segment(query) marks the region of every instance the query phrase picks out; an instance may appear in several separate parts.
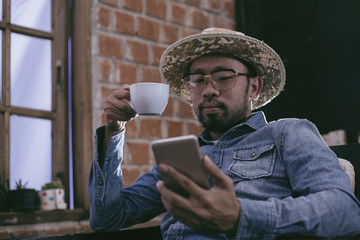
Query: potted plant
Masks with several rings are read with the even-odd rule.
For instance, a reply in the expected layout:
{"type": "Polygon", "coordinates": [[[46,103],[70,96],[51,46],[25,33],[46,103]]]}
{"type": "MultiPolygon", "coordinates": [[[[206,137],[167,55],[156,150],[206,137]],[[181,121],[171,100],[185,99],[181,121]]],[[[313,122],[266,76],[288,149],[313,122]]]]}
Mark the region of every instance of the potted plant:
{"type": "Polygon", "coordinates": [[[37,209],[37,199],[36,190],[31,188],[26,187],[28,183],[29,182],[23,183],[21,178],[16,183],[16,189],[14,190],[10,190],[9,193],[8,201],[9,209],[12,211],[24,211],[33,210],[37,209]]]}
{"type": "Polygon", "coordinates": [[[8,202],[7,200],[9,188],[8,190],[8,181],[6,181],[4,176],[2,176],[0,182],[0,212],[3,211],[7,211],[8,209],[8,205],[7,207],[8,202]]]}
{"type": "Polygon", "coordinates": [[[45,210],[66,209],[67,205],[65,202],[65,193],[64,186],[61,182],[60,180],[56,180],[42,186],[42,190],[38,193],[40,200],[40,210],[45,210]]]}

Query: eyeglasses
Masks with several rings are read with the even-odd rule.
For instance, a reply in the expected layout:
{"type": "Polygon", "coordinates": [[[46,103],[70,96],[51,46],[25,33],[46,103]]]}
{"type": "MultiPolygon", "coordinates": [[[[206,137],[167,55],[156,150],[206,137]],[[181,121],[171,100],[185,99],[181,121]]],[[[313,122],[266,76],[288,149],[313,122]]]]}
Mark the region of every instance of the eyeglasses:
{"type": "Polygon", "coordinates": [[[188,89],[195,91],[202,91],[207,85],[210,81],[217,90],[226,90],[234,87],[236,82],[235,76],[245,76],[249,77],[250,75],[246,73],[238,73],[234,71],[236,70],[230,69],[222,69],[220,70],[216,70],[207,75],[206,75],[202,73],[192,73],[185,75],[184,74],[183,80],[186,85],[187,85],[188,89]],[[205,78],[211,78],[211,80],[206,82],[205,78]]]}

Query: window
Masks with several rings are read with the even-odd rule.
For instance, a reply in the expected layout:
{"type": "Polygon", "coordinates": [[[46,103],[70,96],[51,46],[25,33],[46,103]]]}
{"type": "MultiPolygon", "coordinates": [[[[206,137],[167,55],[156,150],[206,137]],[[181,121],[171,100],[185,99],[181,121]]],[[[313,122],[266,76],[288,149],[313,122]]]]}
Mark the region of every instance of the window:
{"type": "Polygon", "coordinates": [[[57,178],[61,179],[66,186],[66,195],[69,199],[69,163],[68,110],[67,57],[67,40],[66,23],[67,1],[37,0],[0,0],[0,55],[1,59],[0,76],[0,174],[9,180],[10,189],[15,189],[15,181],[20,179],[24,182],[28,182],[27,186],[39,190],[43,184],[57,178]]]}

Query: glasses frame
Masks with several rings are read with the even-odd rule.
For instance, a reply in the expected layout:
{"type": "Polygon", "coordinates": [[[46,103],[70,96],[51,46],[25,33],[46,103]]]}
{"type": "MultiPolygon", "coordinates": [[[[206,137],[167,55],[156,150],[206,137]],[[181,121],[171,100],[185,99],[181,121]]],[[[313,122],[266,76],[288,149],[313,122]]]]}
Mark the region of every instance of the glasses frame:
{"type": "Polygon", "coordinates": [[[218,69],[213,71],[209,74],[199,73],[196,72],[194,73],[185,74],[182,79],[183,82],[186,83],[187,89],[190,89],[192,87],[192,89],[197,91],[201,91],[206,88],[207,84],[211,82],[214,88],[218,90],[218,91],[222,90],[226,90],[230,89],[234,87],[236,83],[236,80],[232,81],[234,82],[231,87],[225,88],[220,88],[218,84],[220,83],[218,81],[214,81],[212,75],[215,73],[225,71],[229,71],[233,72],[234,76],[229,76],[225,81],[231,80],[238,76],[244,76],[251,77],[250,74],[237,72],[233,69],[218,69]],[[203,75],[204,81],[203,85],[195,86],[191,86],[190,76],[192,75],[203,75]],[[206,78],[212,79],[207,81],[206,78]]]}

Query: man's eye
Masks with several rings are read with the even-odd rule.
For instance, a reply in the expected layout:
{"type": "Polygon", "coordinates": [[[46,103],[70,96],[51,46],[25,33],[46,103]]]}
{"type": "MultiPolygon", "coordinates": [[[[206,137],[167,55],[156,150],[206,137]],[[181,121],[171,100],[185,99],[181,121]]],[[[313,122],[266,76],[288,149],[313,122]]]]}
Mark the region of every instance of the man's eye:
{"type": "Polygon", "coordinates": [[[202,83],[204,81],[204,77],[202,76],[194,76],[190,78],[190,81],[194,83],[202,83]]]}
{"type": "Polygon", "coordinates": [[[224,81],[228,80],[234,76],[218,76],[216,79],[216,81],[224,81]]]}

